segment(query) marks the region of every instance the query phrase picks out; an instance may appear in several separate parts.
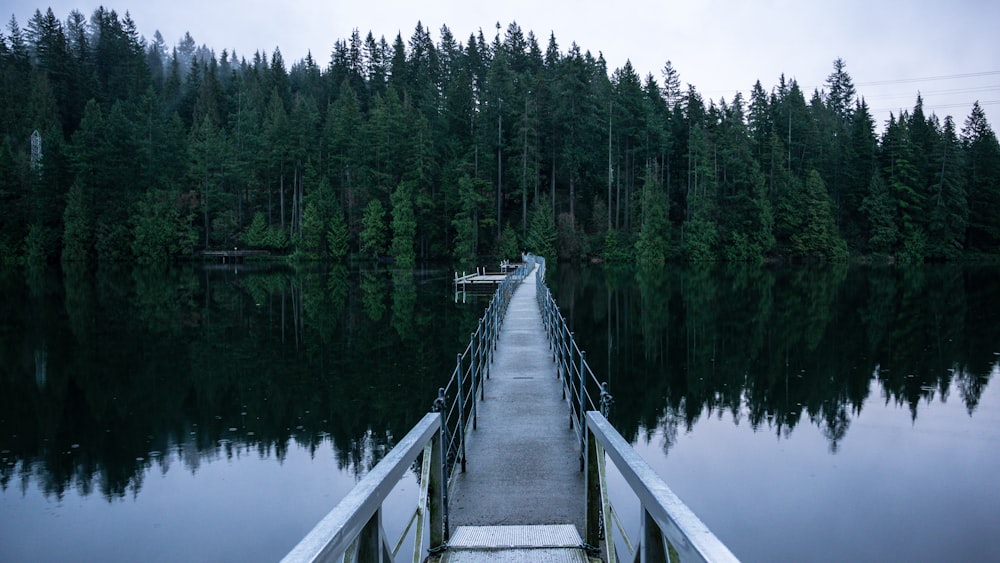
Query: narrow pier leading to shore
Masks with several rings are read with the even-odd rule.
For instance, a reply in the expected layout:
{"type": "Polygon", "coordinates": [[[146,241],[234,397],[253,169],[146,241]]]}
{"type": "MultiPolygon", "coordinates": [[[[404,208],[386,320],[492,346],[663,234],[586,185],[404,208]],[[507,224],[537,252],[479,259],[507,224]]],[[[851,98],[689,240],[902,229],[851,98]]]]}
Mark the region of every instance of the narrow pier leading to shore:
{"type": "Polygon", "coordinates": [[[531,272],[516,289],[503,323],[489,380],[485,383],[485,399],[478,404],[478,429],[469,431],[466,446],[467,471],[456,476],[449,501],[449,526],[453,531],[459,526],[573,524],[582,536],[584,523],[584,476],[580,469],[579,438],[569,426],[569,406],[564,400],[536,298],[536,277],[531,272]]]}

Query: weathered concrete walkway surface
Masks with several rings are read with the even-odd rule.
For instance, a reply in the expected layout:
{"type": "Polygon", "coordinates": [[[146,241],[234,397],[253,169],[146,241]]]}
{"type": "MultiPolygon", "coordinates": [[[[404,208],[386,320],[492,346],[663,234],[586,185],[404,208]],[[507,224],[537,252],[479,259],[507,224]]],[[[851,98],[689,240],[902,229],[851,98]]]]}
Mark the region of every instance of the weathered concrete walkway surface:
{"type": "Polygon", "coordinates": [[[459,526],[554,524],[574,524],[582,537],[585,510],[583,473],[579,471],[579,448],[577,435],[569,427],[569,406],[562,400],[561,383],[557,378],[537,302],[535,277],[532,272],[517,288],[508,309],[501,331],[490,378],[485,385],[486,400],[478,403],[478,429],[469,431],[466,444],[467,472],[456,477],[449,502],[449,527],[453,531],[459,526]]]}

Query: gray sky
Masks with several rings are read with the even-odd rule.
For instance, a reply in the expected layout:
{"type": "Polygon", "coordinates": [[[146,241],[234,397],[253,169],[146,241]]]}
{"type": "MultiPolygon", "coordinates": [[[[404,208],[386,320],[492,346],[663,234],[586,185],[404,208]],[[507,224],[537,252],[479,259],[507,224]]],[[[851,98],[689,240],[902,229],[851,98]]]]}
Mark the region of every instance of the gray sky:
{"type": "MultiPolygon", "coordinates": [[[[515,20],[525,33],[533,30],[544,50],[552,31],[564,53],[574,40],[583,50],[604,54],[610,72],[630,60],[641,77],[651,72],[660,81],[664,61],[671,60],[683,83],[692,83],[706,99],[732,98],[737,90],[747,96],[756,79],[770,92],[781,74],[796,78],[808,97],[815,88],[822,88],[836,57],[843,57],[858,90],[872,109],[879,129],[891,110],[912,109],[918,90],[923,94],[926,112],[953,116],[960,129],[975,100],[980,100],[996,132],[1000,118],[1000,1],[976,0],[886,2],[851,0],[818,3],[802,0],[691,0],[685,1],[505,0],[501,2],[386,0],[269,1],[259,0],[147,0],[131,3],[102,2],[122,14],[129,10],[141,34],[149,39],[158,28],[168,45],[175,45],[188,30],[199,45],[205,44],[219,54],[225,48],[249,59],[256,49],[269,53],[279,46],[288,67],[309,52],[325,68],[335,39],[348,37],[356,27],[364,37],[369,30],[391,42],[398,32],[408,41],[418,20],[431,31],[435,42],[444,23],[462,43],[481,28],[488,40],[494,37],[498,21],[504,29],[515,20]]],[[[14,14],[23,28],[36,9],[50,7],[63,21],[74,8],[88,17],[101,2],[94,0],[53,0],[44,5],[16,0],[7,3],[5,19],[14,14]]]]}

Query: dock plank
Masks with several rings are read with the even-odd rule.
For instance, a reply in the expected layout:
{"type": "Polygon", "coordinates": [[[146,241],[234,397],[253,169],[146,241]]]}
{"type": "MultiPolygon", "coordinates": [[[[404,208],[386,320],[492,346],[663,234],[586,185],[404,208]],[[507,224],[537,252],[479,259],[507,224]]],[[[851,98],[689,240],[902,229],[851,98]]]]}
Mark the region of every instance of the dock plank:
{"type": "Polygon", "coordinates": [[[452,487],[449,504],[449,528],[454,531],[459,526],[573,524],[582,536],[584,521],[584,475],[579,470],[579,446],[575,432],[569,428],[569,407],[562,399],[561,388],[548,344],[536,298],[534,274],[527,277],[516,290],[504,319],[491,375],[485,386],[486,399],[478,404],[478,429],[470,432],[466,443],[467,472],[457,476],[452,487]]]}

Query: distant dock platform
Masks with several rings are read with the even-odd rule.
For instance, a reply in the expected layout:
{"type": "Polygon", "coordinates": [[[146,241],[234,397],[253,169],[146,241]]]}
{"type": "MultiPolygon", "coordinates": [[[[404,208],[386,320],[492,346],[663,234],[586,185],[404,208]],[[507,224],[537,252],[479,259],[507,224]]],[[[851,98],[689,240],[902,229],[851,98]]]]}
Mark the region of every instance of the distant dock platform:
{"type": "Polygon", "coordinates": [[[231,250],[208,250],[202,251],[202,256],[206,258],[212,258],[219,259],[224,263],[240,263],[244,262],[246,258],[262,257],[271,255],[268,250],[261,250],[235,249],[231,250]]]}
{"type": "Polygon", "coordinates": [[[454,276],[453,283],[455,294],[456,302],[460,293],[463,295],[463,302],[466,293],[471,292],[475,293],[482,292],[490,294],[494,291],[495,287],[504,281],[510,272],[516,270],[520,263],[512,263],[508,261],[504,261],[500,263],[499,272],[488,272],[486,267],[477,268],[476,273],[466,274],[464,271],[461,275],[456,271],[454,276]]]}

